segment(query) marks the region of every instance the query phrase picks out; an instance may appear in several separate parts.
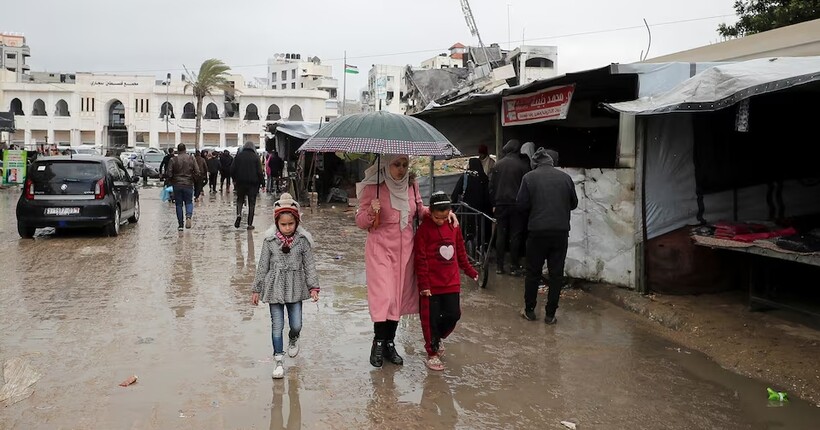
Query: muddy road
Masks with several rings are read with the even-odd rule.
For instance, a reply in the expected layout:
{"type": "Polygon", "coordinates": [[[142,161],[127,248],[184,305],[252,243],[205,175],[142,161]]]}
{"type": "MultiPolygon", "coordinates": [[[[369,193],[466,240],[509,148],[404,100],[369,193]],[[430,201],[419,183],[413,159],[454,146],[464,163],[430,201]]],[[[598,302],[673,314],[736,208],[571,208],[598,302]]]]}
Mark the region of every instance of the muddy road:
{"type": "MultiPolygon", "coordinates": [[[[159,201],[157,188],[142,189],[142,216],[139,224],[124,226],[118,238],[103,237],[92,230],[56,234],[42,229],[34,240],[20,240],[15,229],[16,192],[0,191],[0,329],[0,362],[23,357],[41,375],[31,396],[13,404],[0,404],[0,429],[193,429],[508,428],[512,429],[563,428],[560,421],[572,420],[581,429],[670,429],[719,428],[723,429],[818,428],[820,408],[796,398],[784,405],[768,403],[765,383],[727,372],[704,356],[657,337],[643,319],[577,291],[564,292],[557,326],[521,319],[523,280],[493,275],[486,291],[466,280],[463,290],[463,319],[447,343],[446,370],[436,374],[423,367],[424,350],[418,317],[402,319],[396,344],[405,357],[405,366],[373,369],[367,361],[373,331],[366,306],[363,267],[363,233],[355,227],[352,213],[326,207],[317,215],[306,213],[304,223],[316,238],[322,295],[318,304],[306,302],[299,357],[286,359],[286,379],[272,381],[269,309],[250,305],[250,286],[266,229],[272,224],[272,198],[260,198],[255,231],[233,228],[233,206],[227,194],[206,195],[195,209],[193,229],[177,233],[173,206],[159,201]],[[117,384],[134,373],[140,379],[125,389],[117,384]]],[[[543,316],[543,296],[539,296],[539,318],[543,316]]]]}

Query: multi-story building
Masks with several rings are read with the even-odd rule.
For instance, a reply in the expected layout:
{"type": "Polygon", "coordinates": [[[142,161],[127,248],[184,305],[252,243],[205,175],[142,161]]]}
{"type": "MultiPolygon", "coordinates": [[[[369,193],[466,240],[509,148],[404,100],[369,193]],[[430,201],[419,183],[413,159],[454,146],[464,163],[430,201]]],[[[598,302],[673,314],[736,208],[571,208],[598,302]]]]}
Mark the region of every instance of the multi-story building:
{"type": "Polygon", "coordinates": [[[363,99],[363,106],[368,111],[380,111],[385,110],[392,113],[403,114],[407,111],[407,106],[404,100],[407,86],[406,84],[405,67],[401,66],[383,65],[373,65],[369,72],[367,94],[363,99]]]}
{"type": "MultiPolygon", "coordinates": [[[[108,148],[149,147],[166,147],[180,143],[193,144],[197,141],[195,132],[196,102],[190,91],[184,91],[185,82],[182,78],[158,80],[153,76],[115,75],[86,73],[34,75],[20,83],[12,71],[0,70],[0,109],[14,112],[17,131],[6,138],[10,143],[23,144],[30,148],[47,143],[90,144],[108,148]]],[[[236,90],[232,96],[219,91],[204,100],[201,131],[203,146],[237,146],[248,140],[263,143],[262,132],[267,121],[284,120],[325,121],[338,115],[338,111],[327,107],[328,91],[316,89],[280,89],[254,88],[239,75],[231,75],[230,79],[236,90]]]]}
{"type": "Polygon", "coordinates": [[[30,54],[30,48],[25,43],[25,38],[22,34],[10,33],[0,33],[0,70],[4,70],[15,74],[15,79],[19,82],[24,80],[30,69],[31,68],[25,63],[30,54]]]}
{"type": "Polygon", "coordinates": [[[338,89],[338,80],[332,76],[332,67],[328,65],[323,65],[318,57],[309,57],[303,61],[301,54],[278,54],[268,60],[268,74],[266,78],[270,89],[290,90],[301,89],[326,91],[328,95],[328,109],[338,109],[337,93],[338,89]]]}

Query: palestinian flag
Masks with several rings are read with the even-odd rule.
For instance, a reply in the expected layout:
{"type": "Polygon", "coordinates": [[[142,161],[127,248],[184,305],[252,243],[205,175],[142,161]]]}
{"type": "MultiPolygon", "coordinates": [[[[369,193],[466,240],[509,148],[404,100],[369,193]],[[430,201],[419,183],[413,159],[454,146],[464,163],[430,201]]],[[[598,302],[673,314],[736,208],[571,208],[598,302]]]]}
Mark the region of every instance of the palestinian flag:
{"type": "Polygon", "coordinates": [[[353,65],[345,64],[345,73],[352,74],[358,74],[359,72],[357,66],[353,65]]]}

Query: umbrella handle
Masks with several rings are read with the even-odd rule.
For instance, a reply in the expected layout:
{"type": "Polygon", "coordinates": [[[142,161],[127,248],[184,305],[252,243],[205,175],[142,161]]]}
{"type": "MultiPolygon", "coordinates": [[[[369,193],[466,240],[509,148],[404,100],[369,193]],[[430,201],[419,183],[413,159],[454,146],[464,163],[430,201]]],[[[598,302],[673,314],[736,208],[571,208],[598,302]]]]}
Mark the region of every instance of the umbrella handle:
{"type": "MultiPolygon", "coordinates": [[[[380,155],[382,154],[377,154],[377,159],[376,163],[377,169],[376,195],[376,198],[379,199],[380,189],[380,155]]],[[[374,221],[372,226],[372,230],[378,228],[380,221],[380,211],[376,211],[374,215],[374,221]]]]}

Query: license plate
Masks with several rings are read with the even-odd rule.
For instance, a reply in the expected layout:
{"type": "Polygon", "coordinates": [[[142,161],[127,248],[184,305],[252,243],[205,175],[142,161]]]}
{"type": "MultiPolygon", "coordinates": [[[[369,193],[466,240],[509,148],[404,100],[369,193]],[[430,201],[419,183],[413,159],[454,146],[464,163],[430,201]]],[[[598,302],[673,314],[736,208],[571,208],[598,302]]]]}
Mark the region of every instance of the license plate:
{"type": "Polygon", "coordinates": [[[80,207],[53,207],[51,208],[45,208],[45,215],[55,215],[59,216],[80,214],[80,207]]]}

